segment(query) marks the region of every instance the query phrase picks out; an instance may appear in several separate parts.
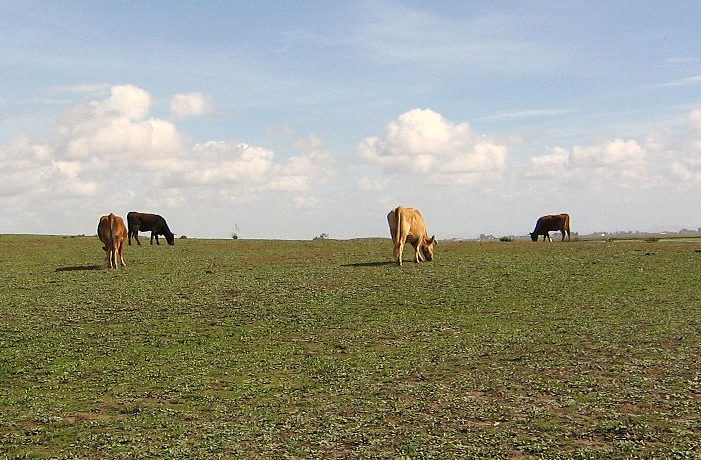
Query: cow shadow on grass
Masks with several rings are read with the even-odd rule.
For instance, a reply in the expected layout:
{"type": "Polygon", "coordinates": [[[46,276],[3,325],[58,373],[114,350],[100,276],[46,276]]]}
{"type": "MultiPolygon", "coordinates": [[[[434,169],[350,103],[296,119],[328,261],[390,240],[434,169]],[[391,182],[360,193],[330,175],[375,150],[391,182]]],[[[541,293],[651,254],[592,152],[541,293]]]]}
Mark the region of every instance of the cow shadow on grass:
{"type": "Polygon", "coordinates": [[[84,266],[72,266],[62,267],[56,268],[55,272],[76,271],[100,270],[102,267],[98,265],[86,265],[84,266]]]}
{"type": "Polygon", "coordinates": [[[392,261],[378,261],[376,262],[364,262],[358,263],[344,264],[341,266],[346,267],[376,267],[390,265],[396,265],[396,262],[392,261]]]}

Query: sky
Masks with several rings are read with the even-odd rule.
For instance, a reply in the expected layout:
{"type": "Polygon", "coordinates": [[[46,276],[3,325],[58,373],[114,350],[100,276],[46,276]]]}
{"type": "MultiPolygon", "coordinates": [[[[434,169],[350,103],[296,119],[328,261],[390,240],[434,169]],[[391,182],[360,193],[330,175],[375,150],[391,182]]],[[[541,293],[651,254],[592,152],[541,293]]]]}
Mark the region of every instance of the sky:
{"type": "Polygon", "coordinates": [[[657,231],[701,227],[701,4],[697,1],[394,1],[123,1],[105,2],[0,1],[0,233],[95,234],[99,215],[137,211],[162,214],[177,235],[205,238],[311,239],[326,232],[331,238],[388,237],[387,213],[398,205],[421,209],[430,233],[440,239],[527,234],[541,215],[569,212],[573,231],[581,233],[624,230],[657,231]]]}

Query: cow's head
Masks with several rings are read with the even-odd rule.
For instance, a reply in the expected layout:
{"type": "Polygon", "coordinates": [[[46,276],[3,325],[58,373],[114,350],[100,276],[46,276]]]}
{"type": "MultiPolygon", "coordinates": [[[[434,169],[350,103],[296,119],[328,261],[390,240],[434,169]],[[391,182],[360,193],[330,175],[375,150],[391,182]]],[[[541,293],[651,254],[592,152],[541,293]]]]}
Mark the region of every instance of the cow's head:
{"type": "Polygon", "coordinates": [[[530,235],[532,241],[534,241],[534,242],[538,240],[539,235],[534,232],[528,234],[530,235]]]}
{"type": "Polygon", "coordinates": [[[421,247],[421,251],[424,259],[428,261],[432,261],[437,243],[434,235],[430,239],[426,240],[424,244],[421,247]]]}
{"type": "Polygon", "coordinates": [[[170,245],[174,245],[174,241],[175,237],[174,234],[169,232],[169,233],[164,234],[165,237],[168,244],[170,245]]]}

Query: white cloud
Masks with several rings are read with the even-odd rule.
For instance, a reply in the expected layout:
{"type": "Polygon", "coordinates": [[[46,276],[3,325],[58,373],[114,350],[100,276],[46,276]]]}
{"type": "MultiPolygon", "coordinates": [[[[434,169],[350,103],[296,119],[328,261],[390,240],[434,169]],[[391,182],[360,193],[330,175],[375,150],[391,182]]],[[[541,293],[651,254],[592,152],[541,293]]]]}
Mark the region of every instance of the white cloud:
{"type": "Polygon", "coordinates": [[[567,150],[560,147],[555,147],[550,149],[550,153],[543,155],[529,158],[529,165],[525,177],[537,179],[561,179],[565,178],[569,175],[568,164],[570,154],[567,150]]]}
{"type": "Polygon", "coordinates": [[[142,166],[149,167],[159,163],[153,160],[168,158],[183,148],[181,137],[176,127],[167,121],[154,119],[136,122],[124,118],[107,121],[103,124],[93,122],[92,131],[79,135],[74,131],[68,137],[63,153],[67,159],[94,159],[109,160],[121,169],[129,166],[129,162],[139,159],[143,159],[142,166]]]}
{"type": "Polygon", "coordinates": [[[97,188],[95,182],[80,180],[79,173],[82,167],[78,164],[56,161],[54,155],[54,149],[46,144],[33,142],[26,137],[20,136],[9,143],[0,147],[0,157],[3,161],[0,170],[0,196],[13,197],[24,195],[34,195],[45,201],[47,196],[52,198],[57,196],[72,195],[87,195],[94,192],[97,188]]]}
{"type": "Polygon", "coordinates": [[[225,184],[237,184],[249,190],[266,191],[307,191],[315,184],[324,182],[331,174],[331,158],[328,153],[317,151],[289,158],[286,162],[276,162],[274,151],[231,141],[211,141],[195,146],[182,174],[184,184],[203,186],[219,187],[225,184]]]}
{"type": "Polygon", "coordinates": [[[389,184],[389,180],[386,178],[381,178],[379,179],[373,178],[363,175],[358,179],[357,184],[358,189],[362,191],[372,191],[372,192],[385,190],[389,184]]]}
{"type": "Polygon", "coordinates": [[[206,96],[196,91],[195,93],[177,94],[172,97],[170,104],[170,110],[173,115],[178,118],[182,118],[206,115],[207,114],[212,112],[214,108],[213,102],[210,97],[206,96]]]}
{"type": "Polygon", "coordinates": [[[677,182],[682,186],[688,185],[697,186],[701,183],[701,109],[694,109],[689,114],[687,118],[690,127],[692,128],[691,137],[688,141],[679,146],[671,152],[667,152],[667,156],[672,158],[670,169],[672,175],[677,182]],[[690,144],[688,147],[683,144],[690,144]]]}
{"type": "Polygon", "coordinates": [[[185,183],[197,185],[241,184],[251,185],[264,183],[269,172],[272,168],[274,153],[266,149],[229,141],[211,141],[197,145],[193,148],[192,157],[183,173],[185,183]]]}
{"type": "Polygon", "coordinates": [[[689,121],[693,128],[697,130],[698,134],[700,134],[701,136],[701,109],[694,109],[689,115],[689,121]]]}
{"type": "Polygon", "coordinates": [[[78,214],[92,207],[99,208],[90,212],[90,216],[118,206],[130,207],[135,203],[141,209],[144,205],[181,207],[187,203],[235,200],[240,202],[260,199],[265,192],[287,192],[279,195],[293,207],[312,207],[315,203],[315,187],[325,182],[333,173],[332,156],[323,150],[321,139],[311,136],[309,142],[296,147],[304,149],[300,154],[279,160],[271,149],[230,140],[201,142],[192,146],[186,145],[183,135],[174,123],[150,116],[152,98],[145,90],[131,85],[111,87],[109,96],[71,106],[59,116],[54,127],[39,141],[23,136],[0,146],[0,196],[5,196],[14,208],[5,207],[7,213],[30,209],[38,222],[60,204],[71,207],[64,212],[78,214]],[[305,193],[302,197],[291,194],[305,193]]]}
{"type": "Polygon", "coordinates": [[[575,145],[569,150],[559,146],[550,149],[549,153],[543,155],[531,157],[524,175],[529,179],[545,179],[566,182],[577,182],[595,188],[600,186],[604,183],[623,187],[644,185],[650,181],[650,170],[645,149],[635,140],[615,139],[600,145],[584,146],[575,145]]]}
{"type": "Polygon", "coordinates": [[[94,108],[94,114],[100,117],[109,117],[126,118],[132,121],[137,121],[143,119],[149,112],[151,105],[151,96],[144,90],[132,85],[120,85],[111,87],[111,97],[106,100],[91,103],[90,106],[94,108]]]}
{"type": "Polygon", "coordinates": [[[692,86],[701,85],[701,75],[697,75],[688,77],[676,80],[663,84],[662,86],[669,87],[692,86]]]}
{"type": "Polygon", "coordinates": [[[65,111],[59,118],[53,140],[56,147],[56,159],[63,161],[80,161],[84,170],[133,171],[138,164],[138,170],[157,171],[177,169],[178,165],[176,159],[185,149],[182,137],[175,125],[167,121],[148,117],[152,101],[151,96],[143,89],[130,85],[112,86],[109,98],[76,105],[65,111]]]}
{"type": "Polygon", "coordinates": [[[313,197],[305,196],[295,196],[293,199],[294,208],[299,209],[311,209],[317,206],[319,202],[319,200],[313,197]]]}
{"type": "Polygon", "coordinates": [[[603,145],[586,147],[574,146],[570,154],[569,160],[573,167],[602,167],[611,166],[628,167],[635,163],[639,163],[644,159],[645,153],[643,149],[637,141],[633,140],[628,140],[616,139],[603,145]]]}
{"type": "Polygon", "coordinates": [[[701,183],[701,165],[699,162],[681,161],[674,161],[671,165],[671,172],[675,175],[677,179],[684,183],[694,183],[696,184],[701,183]]]}
{"type": "Polygon", "coordinates": [[[387,124],[384,138],[372,137],[365,140],[357,147],[357,154],[368,162],[379,166],[388,174],[409,174],[426,177],[430,181],[438,180],[449,183],[461,183],[500,173],[506,166],[507,149],[485,137],[477,136],[467,123],[454,124],[430,109],[415,109],[401,115],[395,120],[387,124]]]}

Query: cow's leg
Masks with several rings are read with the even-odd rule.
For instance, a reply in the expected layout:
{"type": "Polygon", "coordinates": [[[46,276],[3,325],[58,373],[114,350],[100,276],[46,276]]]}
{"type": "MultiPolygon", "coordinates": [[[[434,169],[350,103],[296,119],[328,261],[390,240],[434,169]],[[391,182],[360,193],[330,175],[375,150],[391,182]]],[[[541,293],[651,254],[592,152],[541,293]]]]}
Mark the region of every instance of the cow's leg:
{"type": "Polygon", "coordinates": [[[138,230],[135,230],[134,233],[134,237],[138,245],[141,245],[138,235],[138,230]]]}
{"type": "Polygon", "coordinates": [[[564,242],[566,233],[564,229],[562,230],[561,231],[562,237],[561,241],[564,242]]]}
{"type": "MultiPolygon", "coordinates": [[[[122,240],[119,244],[119,247],[118,252],[121,264],[124,267],[126,267],[126,265],[123,258],[123,253],[124,245],[123,247],[123,242],[122,240]]],[[[116,264],[116,259],[115,261],[115,266],[116,264]]]]}
{"type": "Polygon", "coordinates": [[[402,258],[404,247],[404,241],[400,238],[399,243],[395,244],[394,251],[394,258],[397,264],[397,265],[402,266],[402,258]]]}
{"type": "Polygon", "coordinates": [[[421,245],[422,244],[418,243],[415,246],[415,253],[414,262],[417,263],[421,262],[425,260],[422,253],[421,252],[421,245]]]}
{"type": "MultiPolygon", "coordinates": [[[[552,242],[552,240],[549,234],[549,232],[546,233],[547,239],[550,242],[552,242]]],[[[544,240],[545,242],[545,237],[544,240]]]]}

